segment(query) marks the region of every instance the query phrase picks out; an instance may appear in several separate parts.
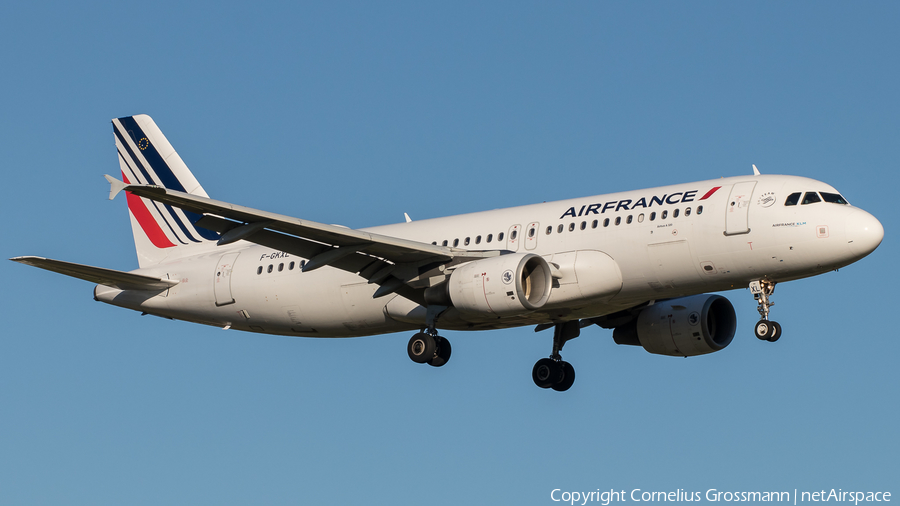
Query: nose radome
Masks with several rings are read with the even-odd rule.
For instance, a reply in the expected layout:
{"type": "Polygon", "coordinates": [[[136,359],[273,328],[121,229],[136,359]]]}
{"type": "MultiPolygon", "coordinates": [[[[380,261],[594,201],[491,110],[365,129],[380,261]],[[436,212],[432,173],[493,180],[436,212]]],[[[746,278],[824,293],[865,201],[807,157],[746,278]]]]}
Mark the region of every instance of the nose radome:
{"type": "Polygon", "coordinates": [[[847,216],[846,226],[848,246],[853,254],[861,258],[867,255],[876,249],[882,241],[884,234],[884,230],[882,224],[872,215],[867,212],[860,210],[856,210],[847,216]]]}

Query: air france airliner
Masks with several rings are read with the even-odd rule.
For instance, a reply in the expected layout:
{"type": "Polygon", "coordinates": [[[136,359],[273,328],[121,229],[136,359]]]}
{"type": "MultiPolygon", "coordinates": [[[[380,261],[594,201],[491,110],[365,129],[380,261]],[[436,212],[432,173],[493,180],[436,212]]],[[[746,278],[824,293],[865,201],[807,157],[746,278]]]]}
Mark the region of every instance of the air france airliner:
{"type": "Polygon", "coordinates": [[[440,367],[450,359],[451,345],[437,329],[473,331],[535,325],[535,331],[553,329],[551,354],[535,363],[531,376],[538,387],[565,392],[575,381],[574,367],[560,356],[565,343],[591,323],[610,330],[617,344],[640,346],[650,353],[683,357],[719,352],[732,342],[738,322],[730,300],[710,293],[748,287],[758,304],[760,319],[753,328],[758,339],[772,343],[781,337],[781,325],[769,319],[775,285],[825,273],[858,261],[876,249],[883,239],[883,227],[874,216],[850,204],[833,186],[805,177],[761,174],[753,165],[753,174],[417,221],[357,230],[294,218],[211,199],[149,115],[112,119],[122,179],[107,175],[111,200],[124,191],[140,268],[126,272],[31,256],[11,260],[93,282],[95,300],[161,317],[250,332],[305,337],[353,337],[414,330],[406,350],[412,362],[440,367]]]}

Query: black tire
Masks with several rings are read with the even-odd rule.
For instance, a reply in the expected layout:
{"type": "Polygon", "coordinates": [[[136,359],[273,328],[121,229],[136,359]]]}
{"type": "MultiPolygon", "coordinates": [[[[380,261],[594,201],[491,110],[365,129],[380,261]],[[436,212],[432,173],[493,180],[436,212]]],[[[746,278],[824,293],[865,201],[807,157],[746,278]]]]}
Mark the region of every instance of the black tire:
{"type": "Polygon", "coordinates": [[[437,349],[436,356],[427,362],[430,365],[437,367],[441,367],[449,361],[452,349],[448,339],[438,336],[437,343],[437,349]]]}
{"type": "Polygon", "coordinates": [[[770,342],[775,342],[781,337],[782,333],[782,329],[779,323],[775,322],[770,322],[772,328],[771,335],[766,339],[770,342]]]}
{"type": "Polygon", "coordinates": [[[563,372],[563,376],[560,382],[552,386],[551,388],[556,391],[565,391],[572,387],[575,380],[575,372],[574,367],[569,363],[564,361],[560,363],[563,372]]]}
{"type": "Polygon", "coordinates": [[[773,328],[770,321],[764,320],[759,320],[755,326],[754,331],[757,338],[764,341],[768,340],[772,332],[773,328]]]}
{"type": "Polygon", "coordinates": [[[436,349],[436,341],[434,337],[426,333],[416,333],[410,340],[408,344],[408,355],[413,362],[420,363],[425,363],[434,358],[436,349]]]}
{"type": "Polygon", "coordinates": [[[537,361],[532,372],[533,380],[538,387],[543,388],[549,388],[553,385],[558,383],[562,378],[563,371],[559,363],[549,358],[544,358],[537,361]]]}

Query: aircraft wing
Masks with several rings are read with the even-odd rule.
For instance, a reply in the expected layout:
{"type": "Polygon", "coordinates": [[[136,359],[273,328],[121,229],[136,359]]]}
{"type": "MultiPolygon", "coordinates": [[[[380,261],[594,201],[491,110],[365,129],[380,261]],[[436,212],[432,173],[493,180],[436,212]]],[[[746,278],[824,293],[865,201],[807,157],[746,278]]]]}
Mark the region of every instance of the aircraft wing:
{"type": "Polygon", "coordinates": [[[152,277],[109,269],[73,263],[33,256],[23,256],[9,259],[13,261],[99,284],[123,290],[144,290],[161,291],[177,285],[180,281],[152,277]]]}
{"type": "Polygon", "coordinates": [[[383,287],[391,275],[406,284],[419,273],[413,271],[428,265],[445,264],[461,258],[471,259],[498,256],[500,251],[473,251],[441,246],[332,225],[319,223],[233,204],[154,185],[126,184],[107,174],[106,178],[111,184],[110,199],[123,190],[132,194],[199,214],[203,216],[196,225],[221,233],[220,245],[245,240],[298,255],[309,259],[304,268],[305,271],[328,265],[356,273],[383,287]]]}

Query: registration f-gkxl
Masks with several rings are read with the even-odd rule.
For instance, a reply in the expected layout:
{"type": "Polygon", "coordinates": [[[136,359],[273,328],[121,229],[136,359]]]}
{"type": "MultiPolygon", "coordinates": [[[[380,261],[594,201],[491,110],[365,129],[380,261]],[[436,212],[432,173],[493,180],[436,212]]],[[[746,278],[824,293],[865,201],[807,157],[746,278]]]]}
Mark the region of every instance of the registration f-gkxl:
{"type": "Polygon", "coordinates": [[[782,327],[768,318],[775,284],[817,275],[848,265],[870,254],[883,240],[883,227],[874,216],[848,203],[833,186],[812,179],[782,175],[748,175],[462,215],[355,230],[262,211],[211,199],[150,117],[141,115],[112,120],[122,180],[109,176],[111,198],[125,192],[140,268],[123,272],[37,257],[17,257],[12,260],[97,283],[95,300],[159,316],[251,332],[308,337],[349,337],[415,330],[406,350],[414,362],[442,367],[450,359],[451,345],[437,330],[486,330],[530,325],[553,330],[551,355],[536,362],[532,378],[539,387],[563,391],[573,386],[574,368],[559,355],[565,343],[590,324],[612,329],[615,343],[641,346],[650,353],[682,357],[721,351],[732,342],[738,321],[728,299],[708,292],[750,287],[762,318],[753,327],[759,340],[777,341],[782,327]]]}

